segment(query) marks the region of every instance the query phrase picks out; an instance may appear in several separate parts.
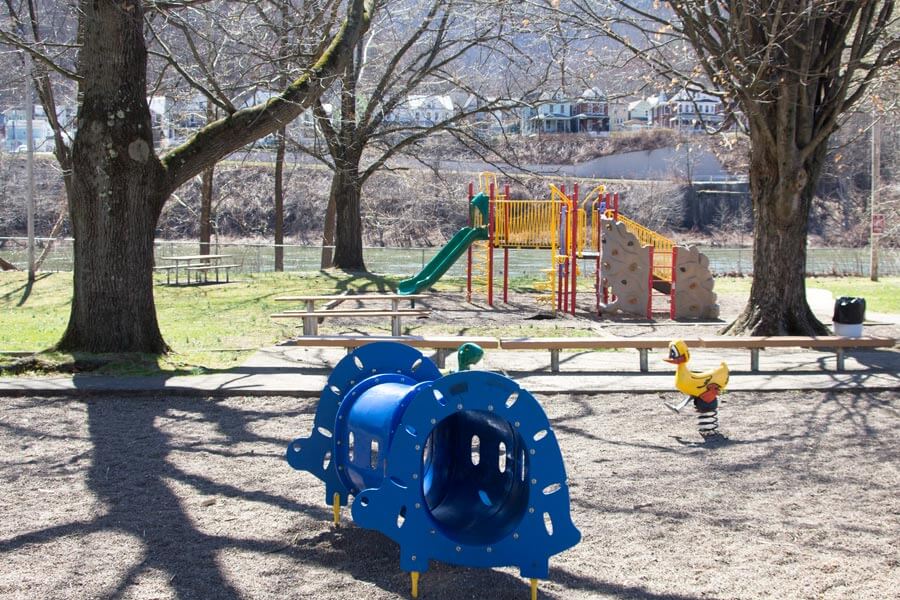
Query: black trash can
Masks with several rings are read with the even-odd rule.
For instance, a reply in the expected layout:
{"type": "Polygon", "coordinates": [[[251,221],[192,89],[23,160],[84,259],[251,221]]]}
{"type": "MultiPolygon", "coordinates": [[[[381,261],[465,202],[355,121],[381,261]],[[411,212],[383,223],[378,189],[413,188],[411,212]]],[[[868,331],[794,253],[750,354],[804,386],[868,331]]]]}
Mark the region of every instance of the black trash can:
{"type": "Polygon", "coordinates": [[[848,337],[858,337],[862,335],[862,324],[865,319],[865,310],[866,306],[865,299],[860,297],[840,297],[835,302],[833,320],[835,334],[848,337]]]}

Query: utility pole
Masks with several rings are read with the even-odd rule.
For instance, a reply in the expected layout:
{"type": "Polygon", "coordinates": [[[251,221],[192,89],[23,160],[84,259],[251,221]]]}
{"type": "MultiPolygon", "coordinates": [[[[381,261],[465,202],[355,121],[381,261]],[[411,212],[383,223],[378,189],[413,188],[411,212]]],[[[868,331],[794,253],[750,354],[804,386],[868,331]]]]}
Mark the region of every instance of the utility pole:
{"type": "Polygon", "coordinates": [[[35,212],[34,199],[34,149],[33,126],[33,86],[30,57],[26,56],[25,60],[28,67],[25,79],[26,91],[25,95],[26,109],[26,138],[27,156],[26,160],[27,200],[27,247],[28,281],[32,283],[35,279],[35,250],[34,227],[35,212]]]}
{"type": "Polygon", "coordinates": [[[874,217],[876,213],[876,205],[878,198],[878,193],[880,173],[880,160],[881,142],[880,121],[877,114],[877,108],[873,107],[872,114],[873,119],[872,130],[871,185],[870,214],[870,279],[874,282],[878,282],[878,243],[880,235],[874,231],[874,217]]]}

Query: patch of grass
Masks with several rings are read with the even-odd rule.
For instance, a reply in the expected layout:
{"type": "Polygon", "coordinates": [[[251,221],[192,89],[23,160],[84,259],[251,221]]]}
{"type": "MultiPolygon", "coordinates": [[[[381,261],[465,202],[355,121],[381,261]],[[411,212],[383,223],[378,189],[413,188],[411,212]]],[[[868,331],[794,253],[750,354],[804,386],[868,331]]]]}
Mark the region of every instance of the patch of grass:
{"type": "Polygon", "coordinates": [[[72,275],[67,273],[38,274],[34,283],[29,285],[26,273],[12,272],[0,272],[0,350],[9,351],[33,351],[45,349],[54,343],[62,336],[68,322],[72,293],[72,275]]]}
{"type": "MultiPolygon", "coordinates": [[[[276,343],[297,334],[301,323],[270,319],[269,315],[288,307],[273,300],[282,295],[331,294],[351,290],[358,292],[388,292],[396,288],[397,279],[375,275],[328,271],[327,272],[242,274],[231,284],[181,287],[158,285],[154,289],[159,325],[173,352],[163,356],[135,355],[73,355],[46,351],[30,362],[19,357],[0,356],[0,366],[20,365],[18,372],[85,372],[124,375],[156,373],[177,374],[205,373],[237,366],[258,348],[276,343]]],[[[48,349],[61,337],[68,321],[72,290],[72,276],[67,273],[41,274],[29,287],[25,273],[0,273],[0,351],[40,351],[48,349]]],[[[900,313],[900,277],[885,277],[876,283],[864,278],[810,278],[806,285],[828,289],[835,297],[845,295],[864,296],[871,312],[900,313]]],[[[466,334],[510,337],[591,335],[591,331],[561,322],[557,325],[500,322],[474,323],[465,325],[466,334]]],[[[459,327],[447,324],[420,324],[412,319],[403,322],[414,335],[460,333],[459,327]]],[[[716,278],[716,291],[720,294],[749,293],[751,278],[716,278]]],[[[463,292],[466,284],[465,277],[447,277],[434,287],[435,292],[463,292]]],[[[535,279],[522,277],[511,280],[511,289],[532,293],[535,279]]],[[[372,333],[389,335],[387,323],[373,324],[372,333]]],[[[590,282],[580,281],[579,294],[592,294],[590,282]]]]}
{"type": "Polygon", "coordinates": [[[808,288],[823,288],[831,292],[834,297],[848,296],[861,297],[865,298],[867,311],[882,313],[900,313],[900,277],[881,277],[878,282],[873,282],[869,278],[857,277],[834,277],[820,278],[808,278],[806,283],[808,288]]]}
{"type": "Polygon", "coordinates": [[[714,291],[718,294],[742,294],[749,297],[752,278],[748,277],[716,277],[714,291]]]}
{"type": "MultiPolygon", "coordinates": [[[[163,337],[173,350],[164,357],[134,355],[105,357],[94,373],[143,374],[155,372],[189,373],[227,368],[237,365],[259,347],[273,344],[295,334],[299,323],[272,320],[268,316],[287,307],[283,303],[275,303],[274,298],[282,295],[331,294],[352,290],[356,292],[389,292],[395,287],[395,280],[375,275],[329,271],[310,273],[270,273],[254,275],[239,274],[239,281],[223,285],[173,287],[158,284],[154,289],[158,320],[163,337]]],[[[0,351],[45,351],[60,339],[68,321],[72,292],[72,279],[69,273],[42,274],[32,286],[28,286],[26,275],[21,273],[0,273],[0,351]]],[[[41,352],[42,366],[35,367],[35,371],[48,370],[55,364],[65,370],[79,359],[58,353],[41,352]]],[[[15,358],[7,357],[2,364],[15,363],[15,358]]]]}

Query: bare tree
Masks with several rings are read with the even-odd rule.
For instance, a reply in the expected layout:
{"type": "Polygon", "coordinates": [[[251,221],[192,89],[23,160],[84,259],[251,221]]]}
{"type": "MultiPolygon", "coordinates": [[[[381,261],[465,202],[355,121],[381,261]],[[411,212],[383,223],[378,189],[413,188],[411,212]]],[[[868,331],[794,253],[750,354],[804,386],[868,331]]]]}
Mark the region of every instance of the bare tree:
{"type": "MultiPolygon", "coordinates": [[[[40,26],[35,25],[29,34],[9,27],[0,34],[0,41],[29,53],[42,67],[78,82],[78,126],[72,146],[57,144],[59,162],[72,164],[66,182],[74,239],[74,291],[69,324],[58,345],[59,349],[98,352],[164,352],[168,349],[158,327],[153,297],[152,276],[154,229],[163,205],[176,188],[224,156],[274,131],[300,114],[329,86],[371,21],[371,0],[351,0],[347,6],[347,16],[318,57],[278,95],[263,103],[244,109],[223,105],[226,116],[204,127],[186,142],[160,156],[154,152],[150,111],[147,100],[148,80],[145,17],[148,11],[178,11],[200,2],[141,2],[133,0],[82,0],[71,7],[78,38],[78,55],[74,64],[56,58],[56,47],[39,39],[40,26]]],[[[8,17],[20,21],[23,13],[36,25],[39,17],[33,0],[26,0],[14,16],[14,6],[7,2],[8,17]]],[[[45,112],[57,114],[52,105],[45,112]]]]}
{"type": "Polygon", "coordinates": [[[613,4],[624,9],[624,14],[601,13],[596,4],[574,0],[568,14],[603,30],[664,75],[692,85],[703,85],[746,119],[750,138],[750,183],[754,217],[754,275],[748,306],[724,332],[764,335],[822,334],[828,331],[811,312],[805,296],[806,245],[811,203],[832,133],[839,127],[842,114],[865,96],[884,68],[897,63],[900,49],[893,0],[826,1],[804,0],[750,0],[742,2],[669,0],[664,9],[655,10],[646,2],[618,0],[599,4],[609,10],[613,4]],[[674,52],[686,43],[696,52],[697,63],[685,69],[684,53],[674,52]]]}
{"type": "MultiPolygon", "coordinates": [[[[303,73],[328,44],[330,32],[339,18],[340,2],[326,0],[310,12],[307,0],[269,0],[262,2],[251,0],[218,0],[200,4],[188,11],[165,12],[164,29],[153,31],[155,44],[150,52],[162,58],[175,74],[175,87],[181,88],[182,94],[199,95],[206,106],[206,122],[212,122],[218,112],[238,109],[259,99],[268,100],[303,73]],[[249,28],[255,33],[251,36],[244,35],[249,28]]],[[[265,148],[275,147],[274,191],[275,229],[275,271],[283,270],[284,165],[286,154],[286,122],[277,131],[263,140],[265,148]]],[[[203,172],[201,191],[201,252],[208,251],[213,187],[213,166],[203,172]]]]}
{"type": "MultiPolygon", "coordinates": [[[[306,151],[334,170],[323,239],[323,268],[332,264],[328,249],[334,244],[333,267],[363,271],[361,196],[366,181],[379,170],[426,162],[418,151],[424,139],[438,134],[481,155],[492,153],[484,136],[491,119],[500,120],[503,112],[516,106],[529,89],[540,85],[546,75],[539,68],[531,73],[534,62],[517,45],[516,35],[525,35],[507,23],[507,7],[502,4],[483,4],[460,0],[431,0],[426,4],[405,3],[379,8],[379,18],[340,75],[340,87],[330,107],[323,97],[315,107],[316,124],[326,142],[325,152],[307,146],[306,151]],[[455,106],[416,106],[417,102],[441,101],[454,98],[455,106]],[[522,75],[515,83],[514,73],[522,75]]],[[[495,131],[502,131],[501,123],[495,123],[495,131]]]]}

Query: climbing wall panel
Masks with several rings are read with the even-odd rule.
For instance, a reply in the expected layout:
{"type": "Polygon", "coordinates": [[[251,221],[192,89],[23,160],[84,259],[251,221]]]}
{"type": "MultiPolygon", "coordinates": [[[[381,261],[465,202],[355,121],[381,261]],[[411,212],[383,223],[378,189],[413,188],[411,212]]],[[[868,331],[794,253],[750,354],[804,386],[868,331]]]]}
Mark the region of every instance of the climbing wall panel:
{"type": "Polygon", "coordinates": [[[677,246],[676,256],[674,293],[675,309],[675,318],[714,319],[719,318],[719,307],[716,294],[713,290],[714,286],[714,280],[709,268],[709,259],[695,247],[677,246]]]}
{"type": "Polygon", "coordinates": [[[601,217],[601,266],[602,278],[601,285],[608,287],[614,299],[601,308],[603,313],[619,312],[639,316],[647,316],[650,296],[650,247],[641,245],[637,237],[629,231],[625,224],[606,217],[601,217]]]}

